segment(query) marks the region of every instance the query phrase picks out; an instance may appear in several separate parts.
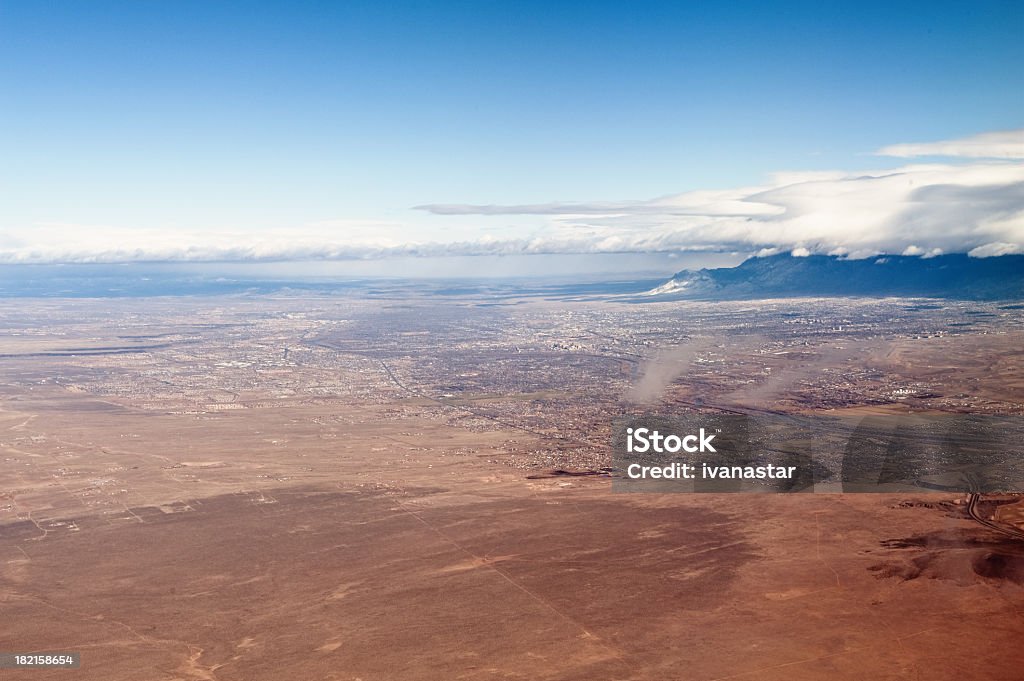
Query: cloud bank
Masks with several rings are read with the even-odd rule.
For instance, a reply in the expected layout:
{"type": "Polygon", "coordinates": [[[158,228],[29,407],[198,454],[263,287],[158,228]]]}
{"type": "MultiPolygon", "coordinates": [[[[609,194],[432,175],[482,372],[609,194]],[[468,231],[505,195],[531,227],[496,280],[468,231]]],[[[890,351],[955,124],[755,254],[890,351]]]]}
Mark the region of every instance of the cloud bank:
{"type": "Polygon", "coordinates": [[[877,155],[907,158],[928,156],[1007,159],[1024,159],[1024,130],[990,132],[956,140],[912,144],[898,144],[885,147],[876,152],[877,155]]]}
{"type": "Polygon", "coordinates": [[[929,162],[873,171],[788,172],[775,174],[761,185],[711,191],[691,191],[649,200],[514,205],[430,204],[415,208],[447,224],[427,239],[421,226],[341,220],[279,230],[163,230],[51,224],[0,229],[0,263],[179,261],[258,261],[363,259],[405,256],[498,255],[524,254],[707,251],[736,251],[762,255],[785,251],[801,255],[823,253],[862,257],[888,252],[927,257],[950,252],[967,252],[977,257],[1024,252],[1024,130],[987,133],[957,140],[886,146],[875,154],[901,158],[928,157],[929,162]],[[486,235],[481,223],[497,216],[513,223],[501,231],[502,236],[486,235]],[[517,217],[530,225],[514,225],[517,217]]]}

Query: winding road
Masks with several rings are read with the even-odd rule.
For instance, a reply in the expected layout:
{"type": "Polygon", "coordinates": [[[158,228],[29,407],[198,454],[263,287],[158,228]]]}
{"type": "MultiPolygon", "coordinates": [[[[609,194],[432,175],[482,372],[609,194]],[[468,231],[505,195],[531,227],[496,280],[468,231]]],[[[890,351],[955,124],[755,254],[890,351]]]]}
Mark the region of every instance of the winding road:
{"type": "Polygon", "coordinates": [[[981,496],[979,493],[972,493],[969,497],[967,509],[971,518],[977,522],[993,530],[1005,535],[1024,541],[1024,530],[998,523],[983,517],[978,511],[977,506],[981,496]]]}

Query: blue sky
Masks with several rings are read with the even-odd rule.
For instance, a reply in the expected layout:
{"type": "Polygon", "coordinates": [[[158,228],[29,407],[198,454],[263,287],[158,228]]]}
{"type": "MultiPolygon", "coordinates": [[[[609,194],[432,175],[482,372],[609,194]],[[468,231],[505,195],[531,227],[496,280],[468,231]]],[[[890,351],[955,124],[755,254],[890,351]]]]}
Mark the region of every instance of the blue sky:
{"type": "MultiPolygon", "coordinates": [[[[303,257],[325,241],[327,257],[348,257],[347,243],[360,244],[359,258],[416,245],[487,242],[544,244],[546,250],[656,250],[687,249],[686,225],[655,218],[615,223],[616,213],[582,221],[566,206],[640,201],[699,190],[773,189],[778,171],[880,172],[904,167],[908,158],[873,155],[886,145],[959,139],[1024,127],[1024,5],[1018,2],[910,3],[703,3],[291,2],[287,3],[13,2],[0,2],[0,254],[14,261],[34,252],[55,260],[110,256],[114,243],[130,242],[138,258],[189,257],[187,253],[235,253],[226,244],[247,234],[266,239],[268,257],[303,257]],[[543,211],[474,211],[473,206],[549,206],[543,211]],[[412,208],[438,204],[466,206],[457,216],[412,208]],[[156,234],[179,236],[157,253],[145,251],[156,234]],[[673,234],[652,245],[638,236],[644,229],[673,234]],[[53,239],[77,243],[72,253],[53,248],[53,239]],[[291,255],[280,245],[293,237],[303,248],[291,255]]],[[[843,240],[811,233],[786,243],[770,233],[766,237],[732,238],[720,246],[843,248],[843,240]]],[[[1011,223],[991,232],[995,243],[1017,243],[1012,201],[997,218],[1011,223]]],[[[1019,160],[998,151],[996,165],[1014,166],[1003,184],[1015,184],[1019,160]]],[[[915,233],[915,243],[878,240],[873,249],[932,245],[915,233]]],[[[984,245],[940,238],[934,242],[947,250],[984,245]]],[[[716,247],[703,236],[692,241],[696,248],[716,247]]]]}

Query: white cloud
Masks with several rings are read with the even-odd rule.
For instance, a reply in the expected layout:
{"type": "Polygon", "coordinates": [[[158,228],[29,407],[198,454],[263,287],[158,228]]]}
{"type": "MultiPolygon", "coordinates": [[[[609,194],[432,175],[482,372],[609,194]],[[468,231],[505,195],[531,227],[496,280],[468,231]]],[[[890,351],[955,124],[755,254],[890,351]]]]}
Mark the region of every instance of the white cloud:
{"type": "Polygon", "coordinates": [[[924,143],[897,144],[884,147],[876,152],[876,155],[907,158],[923,156],[1016,159],[1024,159],[1024,129],[984,133],[961,139],[924,143]]]}
{"type": "Polygon", "coordinates": [[[1024,247],[1020,244],[1015,244],[999,242],[994,242],[977,247],[969,251],[970,256],[979,258],[999,256],[1003,255],[1024,253],[1024,247]]]}
{"type": "Polygon", "coordinates": [[[905,248],[901,254],[905,256],[919,256],[925,259],[942,255],[943,251],[941,248],[934,248],[927,250],[915,245],[911,245],[905,248]]]}
{"type": "Polygon", "coordinates": [[[761,255],[789,251],[795,254],[826,253],[859,259],[892,252],[930,257],[943,252],[969,252],[978,256],[1024,251],[1024,162],[971,157],[970,150],[989,149],[984,155],[1009,154],[1007,133],[993,133],[963,140],[922,145],[898,145],[885,149],[943,148],[962,157],[949,162],[909,164],[893,169],[854,172],[830,171],[776,173],[761,185],[728,189],[691,191],[647,200],[509,205],[444,204],[423,206],[415,226],[398,221],[334,220],[277,230],[172,230],[56,224],[0,228],[0,263],[37,262],[77,262],[358,259],[405,256],[707,251],[740,252],[761,255]]]}
{"type": "MultiPolygon", "coordinates": [[[[559,237],[597,249],[645,250],[702,249],[743,250],[761,255],[786,250],[861,258],[884,253],[908,253],[927,257],[943,252],[963,252],[990,242],[1024,243],[1024,164],[1002,161],[976,160],[957,163],[907,165],[899,168],[876,171],[780,174],[773,177],[776,183],[717,192],[692,192],[619,206],[616,213],[589,212],[578,203],[559,210],[559,204],[545,204],[551,222],[541,242],[554,243],[559,237]]],[[[497,206],[486,206],[487,215],[503,209],[497,206]]],[[[472,214],[473,206],[463,206],[463,214],[472,214]]]]}

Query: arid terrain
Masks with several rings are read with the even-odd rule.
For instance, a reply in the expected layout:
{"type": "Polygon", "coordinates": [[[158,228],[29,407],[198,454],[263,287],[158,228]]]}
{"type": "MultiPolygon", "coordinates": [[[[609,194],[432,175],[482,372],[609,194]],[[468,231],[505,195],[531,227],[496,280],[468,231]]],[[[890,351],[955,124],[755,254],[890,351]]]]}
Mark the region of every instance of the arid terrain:
{"type": "MultiPolygon", "coordinates": [[[[909,411],[1014,415],[1024,412],[1024,309],[1019,305],[888,299],[629,304],[595,297],[483,297],[472,291],[423,294],[385,287],[342,294],[0,301],[0,635],[2,651],[81,651],[80,670],[0,671],[2,679],[163,680],[633,680],[974,679],[1018,681],[1024,668],[1024,542],[972,519],[964,494],[624,494],[611,492],[608,446],[612,417],[642,409],[709,410],[729,406],[790,412],[895,413],[909,411]]],[[[1010,529],[1024,527],[1018,496],[981,499],[978,514],[1010,529]]]]}

